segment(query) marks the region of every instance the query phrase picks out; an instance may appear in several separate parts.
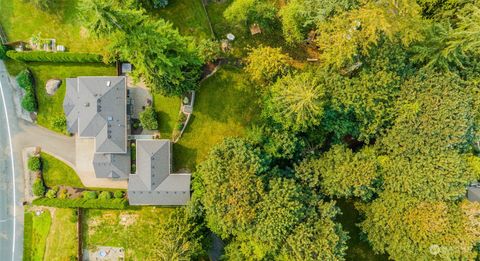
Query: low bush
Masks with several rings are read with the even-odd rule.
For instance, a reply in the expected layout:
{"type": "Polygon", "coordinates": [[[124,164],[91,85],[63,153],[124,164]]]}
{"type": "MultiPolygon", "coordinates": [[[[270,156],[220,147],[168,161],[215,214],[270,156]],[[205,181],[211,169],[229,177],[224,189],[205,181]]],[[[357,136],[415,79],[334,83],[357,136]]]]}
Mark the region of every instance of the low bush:
{"type": "Polygon", "coordinates": [[[33,200],[32,204],[35,205],[47,206],[61,208],[84,208],[107,209],[124,209],[129,206],[127,199],[111,199],[107,200],[99,199],[87,199],[83,198],[71,199],[64,199],[56,198],[52,199],[48,198],[41,198],[33,200]]]}
{"type": "Polygon", "coordinates": [[[96,191],[84,191],[82,194],[83,198],[86,199],[97,199],[97,197],[98,195],[96,191]]]}
{"type": "Polygon", "coordinates": [[[59,131],[63,131],[62,132],[66,131],[67,123],[65,116],[58,116],[53,119],[53,123],[52,124],[53,128],[59,131]]]}
{"type": "Polygon", "coordinates": [[[58,195],[58,198],[63,199],[67,199],[68,197],[68,191],[64,188],[63,188],[59,191],[58,195]]]}
{"type": "Polygon", "coordinates": [[[124,192],[122,191],[115,191],[114,194],[114,198],[119,199],[123,198],[124,196],[124,192]]]}
{"type": "Polygon", "coordinates": [[[58,192],[53,189],[49,189],[45,195],[46,198],[56,198],[57,194],[57,193],[58,192]]]}
{"type": "Polygon", "coordinates": [[[3,60],[8,57],[6,55],[7,49],[7,47],[3,45],[0,44],[0,60],[3,60]]]}
{"type": "Polygon", "coordinates": [[[158,122],[157,115],[153,107],[149,106],[142,112],[141,112],[139,116],[140,116],[141,125],[146,129],[151,130],[157,130],[158,128],[158,122]]]}
{"type": "Polygon", "coordinates": [[[34,195],[38,197],[43,197],[45,194],[46,188],[44,184],[42,179],[41,178],[37,178],[34,182],[32,186],[32,190],[34,195]]]}
{"type": "Polygon", "coordinates": [[[33,172],[40,171],[41,169],[41,161],[40,157],[34,156],[30,156],[28,159],[28,169],[33,172]]]}
{"type": "Polygon", "coordinates": [[[102,62],[102,56],[98,54],[81,53],[57,52],[32,51],[30,52],[19,52],[11,50],[6,52],[7,56],[12,59],[27,62],[57,62],[61,63],[66,62],[85,63],[102,62]]]}
{"type": "Polygon", "coordinates": [[[27,91],[33,89],[33,77],[29,69],[26,69],[22,71],[17,75],[16,79],[20,87],[27,91]]]}
{"type": "Polygon", "coordinates": [[[111,199],[112,199],[112,195],[111,192],[107,191],[103,191],[99,193],[98,199],[102,200],[111,199]]]}
{"type": "Polygon", "coordinates": [[[27,91],[21,102],[21,104],[22,108],[29,112],[34,112],[36,111],[38,106],[37,103],[35,93],[31,91],[27,91]]]}

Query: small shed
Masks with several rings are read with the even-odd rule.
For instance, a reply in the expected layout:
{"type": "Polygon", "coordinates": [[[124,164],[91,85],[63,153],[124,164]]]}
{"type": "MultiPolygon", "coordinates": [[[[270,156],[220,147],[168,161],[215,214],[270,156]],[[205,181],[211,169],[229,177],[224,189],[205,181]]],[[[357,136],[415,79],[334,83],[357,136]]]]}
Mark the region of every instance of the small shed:
{"type": "Polygon", "coordinates": [[[467,197],[469,201],[474,202],[480,202],[480,183],[474,183],[469,186],[467,192],[467,197]]]}
{"type": "Polygon", "coordinates": [[[260,28],[259,24],[255,23],[251,25],[250,28],[251,35],[261,34],[262,33],[261,26],[260,28]]]}

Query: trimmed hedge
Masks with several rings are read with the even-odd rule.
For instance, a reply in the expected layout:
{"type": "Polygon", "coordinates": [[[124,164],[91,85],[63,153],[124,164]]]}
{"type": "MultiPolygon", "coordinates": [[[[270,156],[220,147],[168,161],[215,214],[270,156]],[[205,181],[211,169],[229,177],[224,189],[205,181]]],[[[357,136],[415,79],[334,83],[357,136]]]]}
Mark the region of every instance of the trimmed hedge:
{"type": "Polygon", "coordinates": [[[41,198],[33,200],[32,204],[34,205],[47,206],[61,208],[85,208],[90,209],[88,208],[103,209],[124,209],[129,206],[127,199],[111,199],[107,200],[101,199],[86,199],[82,198],[74,199],[70,199],[52,198],[54,199],[46,198],[41,198]]]}
{"type": "Polygon", "coordinates": [[[87,63],[91,62],[102,62],[102,56],[98,54],[82,53],[57,52],[34,51],[24,52],[19,52],[12,50],[6,52],[6,55],[10,58],[16,60],[27,62],[60,62],[58,63],[67,62],[87,63]]]}
{"type": "Polygon", "coordinates": [[[41,197],[45,196],[46,188],[44,184],[42,179],[41,178],[37,178],[34,182],[32,188],[32,189],[34,196],[41,197]]]}
{"type": "Polygon", "coordinates": [[[21,102],[22,108],[29,112],[33,112],[37,110],[38,106],[36,97],[35,93],[35,89],[33,80],[33,76],[29,70],[25,69],[17,75],[17,81],[20,87],[25,90],[25,95],[22,100],[21,102]]]}

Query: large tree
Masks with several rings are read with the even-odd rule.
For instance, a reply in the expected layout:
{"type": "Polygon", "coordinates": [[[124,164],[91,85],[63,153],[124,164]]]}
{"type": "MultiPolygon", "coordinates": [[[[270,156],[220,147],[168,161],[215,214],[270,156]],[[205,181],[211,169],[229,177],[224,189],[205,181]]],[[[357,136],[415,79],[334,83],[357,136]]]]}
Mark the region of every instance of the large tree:
{"type": "Polygon", "coordinates": [[[365,221],[360,224],[369,241],[377,252],[389,254],[390,258],[398,260],[473,260],[476,254],[474,248],[480,239],[479,213],[480,209],[480,204],[464,201],[458,204],[439,201],[424,201],[401,194],[386,192],[365,209],[365,221]]]}
{"type": "Polygon", "coordinates": [[[200,69],[202,62],[192,43],[191,39],[187,37],[181,36],[177,29],[173,28],[172,24],[161,19],[154,21],[148,20],[126,32],[117,32],[112,37],[109,49],[111,53],[118,55],[120,59],[128,61],[134,65],[134,69],[131,75],[137,80],[145,83],[155,91],[169,96],[176,95],[181,95],[190,90],[195,90],[198,86],[198,82],[200,75],[200,69]]]}
{"type": "Polygon", "coordinates": [[[304,72],[294,75],[288,75],[278,80],[272,87],[266,101],[264,114],[268,117],[270,117],[276,122],[282,125],[286,128],[296,131],[304,130],[310,127],[318,125],[321,121],[323,115],[326,98],[324,83],[312,73],[304,72]]]}
{"type": "Polygon", "coordinates": [[[326,64],[342,68],[350,65],[361,60],[362,57],[368,56],[370,49],[374,48],[382,41],[386,39],[390,41],[401,41],[403,45],[407,46],[423,37],[421,28],[423,23],[420,16],[420,9],[414,0],[404,0],[398,1],[382,0],[377,2],[369,1],[358,9],[343,13],[318,24],[318,30],[319,36],[316,43],[322,52],[322,61],[326,64]]]}
{"type": "Polygon", "coordinates": [[[237,235],[242,233],[251,228],[258,211],[258,204],[261,200],[264,194],[264,187],[262,181],[257,177],[265,170],[266,166],[259,151],[249,144],[246,140],[237,138],[233,139],[225,139],[221,144],[214,147],[206,160],[200,165],[196,174],[200,177],[204,187],[204,193],[201,200],[206,209],[206,220],[208,225],[211,230],[223,238],[228,238],[232,235],[237,235]]]}
{"type": "Polygon", "coordinates": [[[316,25],[324,21],[334,15],[342,13],[342,12],[353,8],[358,5],[358,1],[352,0],[290,0],[286,5],[282,7],[279,13],[281,19],[284,37],[288,43],[300,43],[306,38],[306,34],[311,30],[315,29],[316,25]]]}
{"type": "Polygon", "coordinates": [[[252,50],[249,54],[246,59],[246,66],[245,71],[252,77],[250,78],[260,84],[269,84],[275,81],[277,78],[287,74],[291,66],[290,64],[292,60],[288,55],[282,52],[281,48],[264,47],[260,47],[252,50]]]}

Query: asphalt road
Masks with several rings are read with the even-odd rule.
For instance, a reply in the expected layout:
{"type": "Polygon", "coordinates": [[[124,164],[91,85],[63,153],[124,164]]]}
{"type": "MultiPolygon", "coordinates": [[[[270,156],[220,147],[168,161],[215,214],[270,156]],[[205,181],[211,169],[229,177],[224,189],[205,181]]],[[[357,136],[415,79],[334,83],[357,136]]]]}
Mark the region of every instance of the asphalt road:
{"type": "Polygon", "coordinates": [[[15,114],[13,99],[13,91],[4,64],[0,60],[0,260],[22,260],[23,246],[23,208],[22,204],[23,192],[23,176],[22,165],[20,157],[20,152],[13,144],[13,136],[19,132],[18,120],[15,114]]]}

